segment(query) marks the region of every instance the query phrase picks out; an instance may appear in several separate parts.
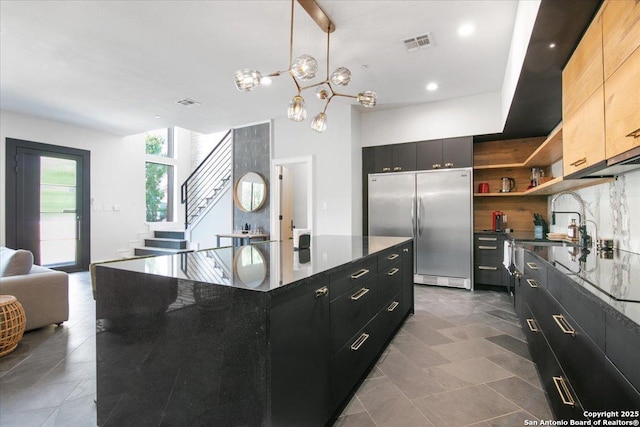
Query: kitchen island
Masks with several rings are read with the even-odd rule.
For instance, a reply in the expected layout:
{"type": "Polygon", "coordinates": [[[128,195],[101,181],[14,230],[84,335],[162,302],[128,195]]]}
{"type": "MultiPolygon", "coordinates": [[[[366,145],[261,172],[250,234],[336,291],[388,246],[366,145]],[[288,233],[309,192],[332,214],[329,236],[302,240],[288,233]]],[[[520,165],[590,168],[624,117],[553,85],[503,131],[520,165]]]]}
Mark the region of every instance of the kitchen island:
{"type": "Polygon", "coordinates": [[[359,383],[365,377],[404,319],[413,309],[413,252],[411,239],[390,237],[313,236],[310,249],[295,251],[291,241],[262,243],[98,265],[96,269],[97,369],[97,402],[98,424],[102,426],[147,425],[215,425],[234,426],[325,425],[338,415],[359,383]]]}

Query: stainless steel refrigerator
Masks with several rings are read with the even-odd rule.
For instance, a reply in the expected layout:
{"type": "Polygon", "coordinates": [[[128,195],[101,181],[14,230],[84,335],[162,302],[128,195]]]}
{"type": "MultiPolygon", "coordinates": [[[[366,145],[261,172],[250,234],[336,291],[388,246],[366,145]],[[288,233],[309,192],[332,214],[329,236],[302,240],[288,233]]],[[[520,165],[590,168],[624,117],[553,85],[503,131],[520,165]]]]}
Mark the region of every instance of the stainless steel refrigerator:
{"type": "Polygon", "coordinates": [[[370,174],[368,180],[368,189],[369,235],[396,236],[414,237],[414,248],[415,264],[414,279],[416,283],[472,289],[472,246],[473,242],[472,183],[472,168],[467,168],[428,171],[378,174],[370,174]]]}

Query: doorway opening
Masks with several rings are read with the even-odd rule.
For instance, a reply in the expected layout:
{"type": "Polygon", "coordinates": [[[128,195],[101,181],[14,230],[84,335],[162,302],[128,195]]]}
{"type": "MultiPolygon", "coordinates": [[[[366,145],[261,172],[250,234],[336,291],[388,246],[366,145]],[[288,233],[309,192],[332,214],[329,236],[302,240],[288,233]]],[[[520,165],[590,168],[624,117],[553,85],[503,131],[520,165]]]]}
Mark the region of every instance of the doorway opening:
{"type": "Polygon", "coordinates": [[[313,168],[312,155],[299,157],[276,159],[272,160],[272,181],[271,201],[273,208],[271,219],[271,225],[272,235],[279,240],[287,240],[292,238],[295,229],[306,229],[313,230],[314,226],[313,221],[313,168]]]}
{"type": "Polygon", "coordinates": [[[7,138],[6,153],[6,242],[9,247],[29,250],[34,254],[34,264],[69,272],[87,270],[90,262],[90,151],[7,138]]]}

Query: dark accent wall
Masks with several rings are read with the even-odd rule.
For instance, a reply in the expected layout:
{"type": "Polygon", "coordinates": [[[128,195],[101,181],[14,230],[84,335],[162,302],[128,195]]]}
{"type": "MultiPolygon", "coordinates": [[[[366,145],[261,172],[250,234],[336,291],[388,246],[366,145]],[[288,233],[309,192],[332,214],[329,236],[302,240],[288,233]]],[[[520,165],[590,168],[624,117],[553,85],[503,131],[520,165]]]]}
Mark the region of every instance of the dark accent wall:
{"type": "Polygon", "coordinates": [[[234,230],[241,228],[246,223],[250,224],[252,229],[261,228],[266,233],[270,233],[270,193],[272,189],[270,185],[270,123],[266,123],[237,129],[234,129],[233,140],[233,186],[245,173],[255,172],[262,176],[267,184],[267,199],[263,206],[255,212],[244,212],[233,205],[233,218],[234,230]]]}

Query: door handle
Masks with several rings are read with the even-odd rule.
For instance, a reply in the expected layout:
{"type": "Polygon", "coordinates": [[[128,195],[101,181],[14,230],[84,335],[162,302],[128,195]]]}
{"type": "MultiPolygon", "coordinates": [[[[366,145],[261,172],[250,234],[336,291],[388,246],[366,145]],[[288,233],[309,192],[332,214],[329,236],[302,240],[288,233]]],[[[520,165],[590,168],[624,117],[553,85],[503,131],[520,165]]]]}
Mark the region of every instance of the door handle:
{"type": "Polygon", "coordinates": [[[357,279],[369,273],[369,270],[365,269],[362,269],[357,272],[351,275],[350,278],[353,280],[357,279]]]}
{"type": "Polygon", "coordinates": [[[365,333],[363,333],[350,347],[350,348],[353,352],[354,351],[360,350],[359,349],[369,337],[369,335],[365,333]]]}
{"type": "Polygon", "coordinates": [[[361,288],[361,289],[350,297],[351,301],[356,301],[358,300],[365,295],[371,290],[367,288],[361,288]]]}
{"type": "Polygon", "coordinates": [[[322,296],[327,296],[329,292],[327,286],[320,288],[315,291],[316,298],[318,298],[322,296]]]}
{"type": "Polygon", "coordinates": [[[538,285],[536,281],[532,279],[526,279],[527,282],[531,288],[538,288],[538,285]]]}
{"type": "Polygon", "coordinates": [[[412,237],[415,237],[415,231],[416,227],[415,218],[415,195],[413,199],[412,198],[411,209],[411,215],[412,233],[412,237]]]}
{"type": "Polygon", "coordinates": [[[445,162],[445,167],[447,168],[451,168],[455,165],[451,162],[447,162],[446,164],[445,162]]]}
{"type": "Polygon", "coordinates": [[[387,273],[388,276],[392,276],[396,274],[399,270],[398,268],[393,268],[388,272],[387,273]]]}
{"type": "Polygon", "coordinates": [[[539,332],[539,330],[534,320],[530,318],[528,318],[527,317],[526,322],[531,332],[539,332]]]}
{"type": "Polygon", "coordinates": [[[478,249],[483,250],[497,250],[497,246],[486,246],[480,245],[479,244],[478,249]]]}
{"type": "Polygon", "coordinates": [[[394,253],[387,257],[387,260],[393,260],[399,257],[399,255],[394,253]]]}
{"type": "Polygon", "coordinates": [[[571,407],[575,406],[575,401],[571,395],[565,381],[563,377],[558,377],[554,376],[552,378],[557,391],[561,398],[563,404],[571,407]]]}
{"type": "Polygon", "coordinates": [[[552,317],[562,331],[564,333],[575,337],[576,333],[576,332],[571,326],[563,315],[553,315],[552,317]]]}
{"type": "Polygon", "coordinates": [[[574,166],[576,167],[581,165],[587,162],[587,158],[585,157],[583,158],[578,160],[572,163],[570,163],[570,166],[574,166]]]}
{"type": "Polygon", "coordinates": [[[77,240],[80,241],[81,239],[81,223],[82,221],[80,216],[77,216],[77,240]]]}
{"type": "Polygon", "coordinates": [[[393,312],[395,309],[399,304],[397,301],[394,301],[392,304],[391,303],[387,309],[388,312],[393,312]]]}
{"type": "Polygon", "coordinates": [[[417,217],[417,221],[418,235],[419,237],[422,236],[421,216],[421,198],[418,198],[417,217]]]}

